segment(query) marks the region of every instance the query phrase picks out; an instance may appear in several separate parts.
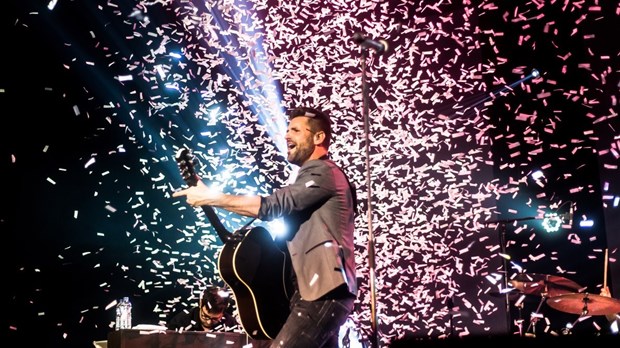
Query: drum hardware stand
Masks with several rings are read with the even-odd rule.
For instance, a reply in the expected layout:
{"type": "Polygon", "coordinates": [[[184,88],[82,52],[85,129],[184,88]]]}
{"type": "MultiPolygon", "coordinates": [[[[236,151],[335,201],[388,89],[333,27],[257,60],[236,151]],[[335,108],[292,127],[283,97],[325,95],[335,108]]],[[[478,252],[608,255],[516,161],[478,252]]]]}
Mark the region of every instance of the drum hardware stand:
{"type": "Polygon", "coordinates": [[[585,293],[585,297],[583,298],[584,304],[584,305],[580,314],[578,317],[574,322],[562,329],[562,333],[565,335],[568,335],[572,333],[571,331],[575,326],[579,322],[587,317],[589,313],[588,306],[589,299],[588,297],[588,293],[585,293]]]}
{"type": "Polygon", "coordinates": [[[516,301],[518,302],[514,305],[518,310],[518,318],[515,322],[515,326],[517,326],[519,334],[519,336],[523,336],[524,335],[523,328],[524,319],[522,314],[524,305],[521,301],[516,301]]]}
{"type": "Polygon", "coordinates": [[[535,337],[536,333],[536,325],[539,319],[539,315],[542,304],[546,301],[548,294],[547,290],[547,286],[545,283],[545,291],[541,293],[541,299],[535,311],[530,314],[530,322],[527,330],[526,331],[526,335],[528,331],[532,330],[532,333],[535,337]]]}
{"type": "Polygon", "coordinates": [[[561,333],[564,335],[568,335],[572,334],[572,331],[571,331],[575,326],[575,325],[586,317],[588,316],[588,312],[586,308],[573,323],[571,323],[566,325],[563,329],[562,327],[561,333]]]}

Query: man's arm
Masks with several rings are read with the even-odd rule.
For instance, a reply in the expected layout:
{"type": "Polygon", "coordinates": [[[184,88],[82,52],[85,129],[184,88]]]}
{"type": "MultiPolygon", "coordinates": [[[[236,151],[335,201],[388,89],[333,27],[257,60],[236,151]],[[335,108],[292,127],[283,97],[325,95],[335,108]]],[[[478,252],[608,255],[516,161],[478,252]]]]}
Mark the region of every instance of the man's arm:
{"type": "Polygon", "coordinates": [[[211,206],[218,207],[235,213],[241,215],[252,217],[257,217],[261,202],[261,198],[258,196],[248,196],[234,195],[222,194],[218,199],[212,202],[211,206]]]}
{"type": "Polygon", "coordinates": [[[224,194],[210,188],[201,181],[198,181],[197,185],[173,193],[171,197],[180,197],[185,196],[188,204],[194,207],[204,206],[204,205],[221,208],[237,214],[252,217],[257,217],[261,202],[260,196],[249,196],[224,194]]]}

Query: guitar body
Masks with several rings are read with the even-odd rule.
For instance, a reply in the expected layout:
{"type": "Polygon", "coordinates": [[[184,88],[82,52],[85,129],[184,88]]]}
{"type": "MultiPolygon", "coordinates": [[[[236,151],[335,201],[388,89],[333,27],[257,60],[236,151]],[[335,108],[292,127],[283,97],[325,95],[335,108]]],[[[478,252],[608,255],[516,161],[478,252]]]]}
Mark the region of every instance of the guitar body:
{"type": "MultiPolygon", "coordinates": [[[[242,327],[251,338],[259,340],[266,339],[272,339],[277,335],[290,313],[289,300],[292,295],[292,286],[290,278],[290,263],[285,253],[279,249],[269,232],[264,227],[255,227],[243,234],[233,234],[226,230],[212,207],[203,205],[202,209],[224,245],[220,253],[218,261],[218,267],[221,277],[230,288],[234,295],[242,327]]],[[[177,154],[176,158],[185,182],[190,186],[196,186],[199,179],[194,169],[194,158],[189,149],[183,148],[177,154]]]]}
{"type": "Polygon", "coordinates": [[[290,313],[289,302],[291,287],[288,281],[290,268],[286,254],[277,247],[268,231],[261,227],[254,227],[238,242],[233,240],[226,243],[221,251],[218,262],[220,275],[234,293],[238,308],[240,320],[245,332],[254,339],[273,339],[278,333],[290,313]]]}

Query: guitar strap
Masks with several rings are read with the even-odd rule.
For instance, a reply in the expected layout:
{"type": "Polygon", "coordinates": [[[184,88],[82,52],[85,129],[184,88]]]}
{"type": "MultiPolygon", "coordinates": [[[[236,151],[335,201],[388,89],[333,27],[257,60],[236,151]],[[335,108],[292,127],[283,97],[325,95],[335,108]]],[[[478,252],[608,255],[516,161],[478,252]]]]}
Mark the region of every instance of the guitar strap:
{"type": "Polygon", "coordinates": [[[249,230],[249,228],[248,227],[258,218],[252,218],[251,220],[239,229],[232,234],[233,239],[238,240],[236,241],[241,241],[245,235],[249,230]]]}

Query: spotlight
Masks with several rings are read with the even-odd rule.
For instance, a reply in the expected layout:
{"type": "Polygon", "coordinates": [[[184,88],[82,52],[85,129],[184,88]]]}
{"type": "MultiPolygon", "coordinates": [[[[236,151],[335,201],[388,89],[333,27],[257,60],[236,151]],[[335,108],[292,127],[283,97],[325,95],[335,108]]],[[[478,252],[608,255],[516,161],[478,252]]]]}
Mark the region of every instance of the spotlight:
{"type": "Polygon", "coordinates": [[[268,223],[268,229],[271,233],[274,238],[278,236],[282,237],[286,235],[288,230],[287,226],[286,225],[282,219],[276,219],[269,222],[268,223]]]}
{"type": "Polygon", "coordinates": [[[550,233],[558,231],[563,225],[567,225],[567,229],[568,228],[572,227],[573,223],[574,207],[572,201],[566,201],[558,206],[553,212],[545,213],[542,223],[542,225],[546,232],[550,233]],[[557,213],[565,204],[569,204],[569,211],[562,214],[557,213]]]}
{"type": "Polygon", "coordinates": [[[547,233],[551,233],[559,231],[563,221],[563,218],[556,213],[546,213],[542,222],[542,226],[545,230],[547,233]]]}

